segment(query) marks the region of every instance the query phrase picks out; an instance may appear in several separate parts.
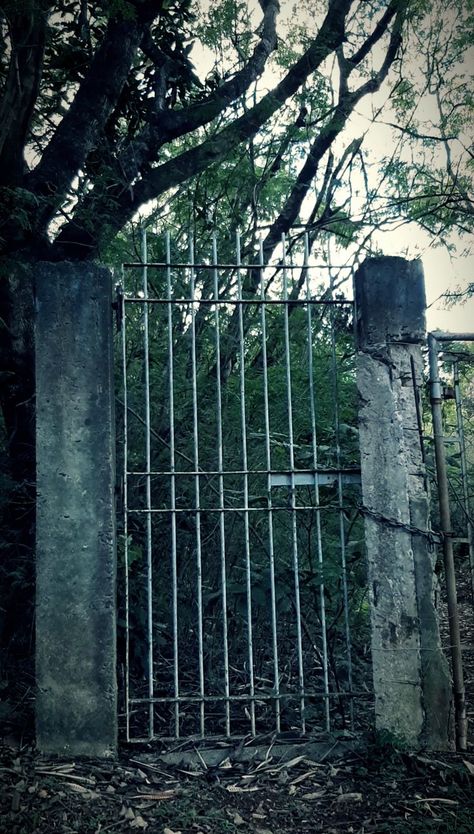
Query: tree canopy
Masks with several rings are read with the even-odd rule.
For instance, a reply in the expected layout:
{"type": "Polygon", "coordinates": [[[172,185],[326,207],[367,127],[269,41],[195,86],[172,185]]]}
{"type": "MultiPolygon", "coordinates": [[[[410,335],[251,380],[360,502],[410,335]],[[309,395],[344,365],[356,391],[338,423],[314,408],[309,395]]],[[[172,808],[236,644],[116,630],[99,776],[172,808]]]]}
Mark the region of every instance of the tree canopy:
{"type": "Polygon", "coordinates": [[[218,187],[211,195],[208,180],[194,209],[198,212],[228,202],[230,223],[267,225],[267,248],[302,217],[315,234],[334,232],[349,241],[397,217],[413,218],[442,238],[455,223],[462,232],[472,228],[472,200],[470,196],[471,151],[465,146],[466,128],[472,112],[472,95],[462,83],[470,37],[469,3],[410,0],[356,2],[337,0],[299,6],[291,18],[289,4],[268,0],[252,3],[224,0],[211,8],[185,0],[115,0],[107,2],[28,0],[1,3],[4,46],[1,58],[0,187],[2,191],[1,239],[3,251],[48,259],[101,257],[109,241],[151,200],[167,205],[185,185],[211,170],[218,187]],[[390,121],[399,138],[377,159],[369,159],[364,148],[374,122],[390,121]],[[436,100],[437,115],[424,118],[422,100],[436,100]]]}

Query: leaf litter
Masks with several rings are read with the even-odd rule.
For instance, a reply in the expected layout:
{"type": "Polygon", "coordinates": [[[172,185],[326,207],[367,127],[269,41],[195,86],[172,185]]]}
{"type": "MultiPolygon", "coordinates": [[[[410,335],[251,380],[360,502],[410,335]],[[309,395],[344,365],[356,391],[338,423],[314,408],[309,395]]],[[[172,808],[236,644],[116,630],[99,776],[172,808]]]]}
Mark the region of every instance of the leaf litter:
{"type": "Polygon", "coordinates": [[[114,762],[97,760],[61,761],[44,759],[28,746],[19,751],[0,745],[0,815],[3,829],[10,834],[75,834],[102,834],[110,830],[149,831],[153,834],[240,834],[294,834],[344,834],[398,834],[427,832],[469,834],[474,814],[474,753],[421,754],[381,750],[374,747],[351,749],[336,759],[319,761],[299,753],[295,743],[285,762],[273,755],[274,747],[256,750],[250,760],[242,761],[237,753],[230,753],[216,766],[210,766],[200,754],[190,767],[184,755],[181,765],[171,765],[158,755],[147,752],[114,762]]]}

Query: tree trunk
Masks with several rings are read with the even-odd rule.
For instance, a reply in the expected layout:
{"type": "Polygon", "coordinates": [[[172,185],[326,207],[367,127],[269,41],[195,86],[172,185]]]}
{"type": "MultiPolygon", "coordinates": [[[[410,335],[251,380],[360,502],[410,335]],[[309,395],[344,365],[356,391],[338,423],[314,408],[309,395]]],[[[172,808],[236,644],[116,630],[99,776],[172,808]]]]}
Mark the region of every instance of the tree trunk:
{"type": "Polygon", "coordinates": [[[0,495],[0,522],[2,529],[2,553],[0,563],[0,648],[5,664],[9,659],[31,657],[33,648],[35,505],[35,435],[34,386],[34,270],[31,264],[5,261],[0,263],[0,401],[3,418],[2,430],[5,437],[6,457],[2,463],[0,495]]]}

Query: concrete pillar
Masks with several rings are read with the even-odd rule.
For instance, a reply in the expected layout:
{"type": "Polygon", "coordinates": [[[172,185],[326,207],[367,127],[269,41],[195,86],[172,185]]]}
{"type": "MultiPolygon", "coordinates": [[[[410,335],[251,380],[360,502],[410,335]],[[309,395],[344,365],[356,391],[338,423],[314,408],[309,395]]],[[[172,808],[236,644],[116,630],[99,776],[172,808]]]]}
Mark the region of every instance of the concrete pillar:
{"type": "Polygon", "coordinates": [[[113,755],[117,744],[114,483],[113,369],[110,272],[99,266],[64,262],[40,264],[36,272],[36,393],[37,415],[37,578],[36,631],[37,705],[37,747],[44,753],[97,756],[113,755]]]}
{"type": "Polygon", "coordinates": [[[412,746],[444,749],[450,746],[451,687],[447,663],[441,651],[434,599],[433,547],[428,536],[415,530],[429,531],[429,506],[416,406],[422,371],[421,345],[425,340],[425,296],[423,272],[421,262],[391,257],[379,257],[365,261],[355,276],[358,347],[357,381],[359,394],[359,418],[363,499],[371,610],[372,654],[377,729],[391,732],[412,746]]]}

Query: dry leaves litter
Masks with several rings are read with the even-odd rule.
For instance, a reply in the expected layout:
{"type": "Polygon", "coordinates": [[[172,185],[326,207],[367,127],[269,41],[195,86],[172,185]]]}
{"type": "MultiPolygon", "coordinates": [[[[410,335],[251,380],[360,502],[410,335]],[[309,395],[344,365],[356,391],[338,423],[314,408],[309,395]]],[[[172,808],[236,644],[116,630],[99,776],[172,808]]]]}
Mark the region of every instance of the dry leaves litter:
{"type": "Polygon", "coordinates": [[[260,747],[244,761],[230,751],[216,767],[205,762],[204,751],[173,766],[149,752],[116,762],[93,761],[61,762],[43,760],[27,747],[19,755],[7,747],[0,748],[0,811],[3,829],[10,834],[100,834],[141,830],[156,834],[287,834],[402,834],[425,832],[471,834],[474,803],[472,788],[474,777],[474,756],[467,754],[420,755],[386,750],[350,748],[335,761],[319,761],[299,753],[296,744],[289,745],[287,759],[276,757],[273,742],[266,748],[260,747]]]}

